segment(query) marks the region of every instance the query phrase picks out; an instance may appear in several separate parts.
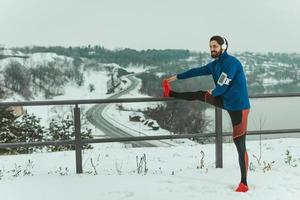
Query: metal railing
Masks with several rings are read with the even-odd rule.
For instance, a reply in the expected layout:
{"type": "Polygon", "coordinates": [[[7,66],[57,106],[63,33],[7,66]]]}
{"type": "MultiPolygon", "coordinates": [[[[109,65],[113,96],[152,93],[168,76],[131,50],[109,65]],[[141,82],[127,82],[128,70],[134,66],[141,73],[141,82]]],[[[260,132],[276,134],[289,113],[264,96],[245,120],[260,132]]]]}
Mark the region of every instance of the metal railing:
{"type": "MultiPolygon", "coordinates": [[[[198,138],[215,137],[215,150],[216,168],[223,168],[223,136],[231,136],[231,133],[223,133],[222,126],[222,110],[219,108],[215,108],[215,133],[201,134],[185,134],[169,135],[147,136],[126,137],[112,138],[84,139],[81,138],[81,130],[80,109],[79,105],[90,104],[119,103],[148,102],[175,101],[183,101],[183,100],[172,98],[123,98],[119,99],[99,99],[77,100],[66,100],[44,101],[35,101],[13,102],[0,102],[0,107],[19,106],[40,106],[63,105],[74,105],[74,116],[75,136],[75,140],[53,141],[31,142],[9,143],[0,143],[0,149],[7,148],[29,147],[38,146],[49,146],[70,145],[70,144],[75,146],[76,167],[76,173],[83,173],[82,164],[82,147],[84,144],[99,143],[122,142],[144,141],[155,140],[180,139],[187,138],[198,138]]],[[[250,135],[271,134],[296,133],[300,133],[300,128],[298,129],[283,129],[256,131],[250,131],[246,134],[250,135]]],[[[300,93],[294,93],[290,94],[275,94],[253,95],[249,98],[271,98],[294,97],[300,97],[300,93]]]]}

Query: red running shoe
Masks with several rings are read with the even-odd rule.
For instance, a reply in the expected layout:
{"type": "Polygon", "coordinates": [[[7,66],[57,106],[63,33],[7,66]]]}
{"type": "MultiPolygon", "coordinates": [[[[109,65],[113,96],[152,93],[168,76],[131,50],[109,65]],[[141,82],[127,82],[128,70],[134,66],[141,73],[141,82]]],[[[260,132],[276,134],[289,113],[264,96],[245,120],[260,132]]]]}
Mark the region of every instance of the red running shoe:
{"type": "Polygon", "coordinates": [[[162,83],[163,95],[165,97],[169,97],[169,95],[171,88],[169,81],[166,79],[165,80],[164,79],[162,83]]]}
{"type": "Polygon", "coordinates": [[[243,183],[240,183],[238,187],[237,187],[235,191],[238,192],[247,192],[249,190],[248,186],[243,183]]]}

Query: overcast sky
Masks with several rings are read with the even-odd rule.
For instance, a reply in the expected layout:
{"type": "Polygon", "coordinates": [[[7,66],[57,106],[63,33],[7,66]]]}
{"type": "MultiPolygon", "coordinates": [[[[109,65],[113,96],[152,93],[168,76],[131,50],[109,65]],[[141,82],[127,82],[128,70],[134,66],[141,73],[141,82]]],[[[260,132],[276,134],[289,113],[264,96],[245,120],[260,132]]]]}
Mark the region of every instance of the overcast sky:
{"type": "Polygon", "coordinates": [[[66,46],[89,45],[101,45],[111,49],[128,47],[138,49],[145,49],[152,48],[163,49],[168,48],[179,49],[179,48],[202,51],[208,51],[208,39],[216,33],[225,36],[229,42],[229,51],[243,51],[266,52],[272,51],[279,52],[300,52],[300,0],[210,0],[0,0],[0,43],[9,46],[42,45],[59,45],[66,46]]]}

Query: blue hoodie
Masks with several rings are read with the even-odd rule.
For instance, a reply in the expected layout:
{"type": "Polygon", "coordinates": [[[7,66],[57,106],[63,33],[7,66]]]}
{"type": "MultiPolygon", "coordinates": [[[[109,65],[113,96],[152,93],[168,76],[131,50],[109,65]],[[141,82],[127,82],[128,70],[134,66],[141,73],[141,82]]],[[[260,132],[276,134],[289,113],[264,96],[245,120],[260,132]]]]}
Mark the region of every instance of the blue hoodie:
{"type": "Polygon", "coordinates": [[[218,58],[204,66],[194,68],[180,74],[176,74],[178,79],[185,79],[197,76],[212,75],[216,88],[212,92],[212,96],[220,96],[223,100],[225,110],[234,111],[238,111],[250,108],[250,104],[248,96],[247,84],[246,79],[242,65],[239,60],[225,52],[218,58]]]}

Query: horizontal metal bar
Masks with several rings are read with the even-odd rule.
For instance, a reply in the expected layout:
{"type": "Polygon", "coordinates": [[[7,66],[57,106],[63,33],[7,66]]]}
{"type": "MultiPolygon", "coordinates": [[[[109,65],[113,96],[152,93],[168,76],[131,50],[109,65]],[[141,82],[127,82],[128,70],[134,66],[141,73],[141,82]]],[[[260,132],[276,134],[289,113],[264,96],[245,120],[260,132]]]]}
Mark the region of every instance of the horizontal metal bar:
{"type": "MultiPolygon", "coordinates": [[[[108,99],[100,99],[70,100],[62,100],[40,101],[31,101],[9,102],[0,102],[0,107],[17,106],[39,106],[60,105],[65,105],[84,104],[94,104],[115,103],[125,103],[146,102],[151,102],[172,101],[185,101],[181,99],[172,98],[168,97],[158,97],[154,98],[150,97],[148,98],[130,98],[108,99]]],[[[261,98],[274,98],[295,97],[300,97],[300,93],[289,93],[287,94],[272,94],[252,95],[248,97],[257,99],[261,98]]]]}
{"type": "MultiPolygon", "coordinates": [[[[102,143],[119,142],[141,141],[154,140],[180,139],[195,138],[216,137],[215,133],[198,133],[194,134],[182,134],[168,135],[150,136],[126,137],[108,138],[90,139],[86,139],[82,140],[82,144],[102,143]]],[[[25,143],[27,142],[17,143],[1,143],[0,145],[0,149],[7,148],[29,147],[40,146],[48,146],[52,145],[54,146],[75,144],[75,140],[67,140],[63,141],[55,141],[35,142],[31,142],[25,143]]],[[[271,130],[253,131],[249,131],[246,135],[260,135],[281,134],[296,133],[300,133],[300,129],[281,129],[277,130],[271,130]]],[[[233,134],[229,132],[224,132],[222,136],[230,136],[233,134]]]]}
{"type": "Polygon", "coordinates": [[[9,102],[0,102],[0,107],[15,106],[40,106],[59,105],[66,105],[85,104],[96,104],[115,103],[125,103],[144,102],[163,101],[173,101],[178,99],[170,98],[121,98],[119,99],[96,99],[76,100],[62,100],[42,101],[37,101],[9,102]]]}
{"type": "Polygon", "coordinates": [[[86,139],[82,140],[83,145],[84,144],[93,143],[101,143],[120,142],[141,141],[158,140],[177,139],[195,138],[196,136],[197,138],[204,137],[202,138],[209,137],[215,137],[216,134],[214,133],[201,134],[197,133],[198,134],[184,134],[168,135],[150,136],[146,136],[128,137],[108,138],[90,139],[86,139]]]}
{"type": "MultiPolygon", "coordinates": [[[[277,130],[269,130],[253,131],[249,131],[248,130],[247,135],[264,135],[281,134],[296,133],[300,133],[300,129],[279,129],[277,130]]],[[[232,133],[228,132],[224,132],[223,135],[224,136],[232,136],[232,133]]]]}
{"type": "MultiPolygon", "coordinates": [[[[199,138],[203,137],[216,137],[216,133],[210,133],[202,134],[196,133],[198,134],[183,134],[169,135],[151,136],[147,136],[129,137],[109,138],[89,139],[82,140],[83,145],[84,144],[91,143],[101,143],[120,142],[141,141],[154,140],[178,139],[195,138],[195,137],[199,138]]],[[[282,129],[280,130],[274,130],[254,131],[250,131],[246,134],[249,135],[258,135],[263,134],[261,135],[278,134],[299,133],[300,133],[300,129],[282,129]]],[[[222,134],[222,136],[232,136],[232,133],[228,132],[222,134]]]]}
{"type": "Polygon", "coordinates": [[[55,146],[75,144],[75,140],[65,140],[63,141],[53,141],[35,142],[30,142],[12,143],[1,143],[0,145],[0,149],[7,148],[11,148],[26,147],[43,146],[55,146]]]}
{"type": "Polygon", "coordinates": [[[258,94],[250,95],[249,98],[259,98],[257,99],[264,98],[277,98],[292,97],[300,97],[300,93],[284,93],[282,94],[258,94]]]}

